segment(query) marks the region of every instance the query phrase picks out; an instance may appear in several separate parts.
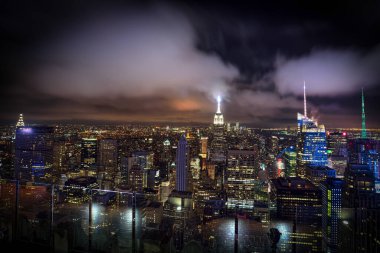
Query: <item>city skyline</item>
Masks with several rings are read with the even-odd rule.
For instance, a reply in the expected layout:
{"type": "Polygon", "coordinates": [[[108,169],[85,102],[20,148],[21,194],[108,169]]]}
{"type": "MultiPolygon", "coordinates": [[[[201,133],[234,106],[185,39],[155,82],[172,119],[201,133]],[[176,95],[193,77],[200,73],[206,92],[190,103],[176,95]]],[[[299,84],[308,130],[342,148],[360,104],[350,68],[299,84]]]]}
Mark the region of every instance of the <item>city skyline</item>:
{"type": "Polygon", "coordinates": [[[367,129],[380,128],[380,120],[377,116],[380,80],[376,67],[380,61],[379,38],[380,20],[375,14],[380,7],[378,2],[363,6],[353,1],[344,5],[316,3],[312,6],[291,2],[274,5],[262,3],[245,4],[181,3],[148,2],[131,4],[91,2],[76,3],[58,2],[48,4],[43,1],[33,5],[26,4],[21,8],[13,3],[6,3],[1,14],[4,26],[0,47],[3,56],[1,62],[4,67],[1,76],[0,114],[2,123],[13,123],[20,113],[24,113],[27,122],[94,122],[127,123],[137,122],[210,123],[210,115],[214,114],[217,95],[222,97],[222,111],[227,122],[239,122],[256,127],[295,127],[294,120],[298,112],[302,112],[303,91],[302,87],[305,81],[308,100],[308,114],[323,122],[327,128],[344,127],[361,128],[361,90],[364,89],[367,129]]]}

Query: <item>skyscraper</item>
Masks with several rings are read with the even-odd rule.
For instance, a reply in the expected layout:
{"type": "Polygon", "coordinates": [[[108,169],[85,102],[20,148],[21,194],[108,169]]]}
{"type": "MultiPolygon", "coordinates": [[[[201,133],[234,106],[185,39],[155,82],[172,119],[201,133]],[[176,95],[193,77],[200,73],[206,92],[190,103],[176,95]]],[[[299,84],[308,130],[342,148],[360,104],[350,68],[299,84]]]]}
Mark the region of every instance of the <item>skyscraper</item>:
{"type": "Polygon", "coordinates": [[[227,207],[234,210],[236,205],[243,209],[252,210],[254,201],[255,191],[255,180],[257,177],[257,168],[255,171],[254,162],[254,154],[253,150],[228,150],[228,158],[226,186],[227,198],[228,198],[227,207]]]}
{"type": "Polygon", "coordinates": [[[179,140],[178,145],[176,157],[176,184],[175,189],[180,192],[187,191],[187,177],[188,171],[187,160],[187,143],[185,135],[182,135],[179,140]]]}
{"type": "Polygon", "coordinates": [[[288,177],[295,177],[296,175],[296,164],[297,166],[296,158],[297,154],[295,149],[294,146],[287,147],[283,155],[285,167],[285,175],[288,177]]]}
{"type": "Polygon", "coordinates": [[[52,167],[53,161],[53,155],[54,127],[38,126],[29,127],[21,126],[16,129],[15,152],[15,166],[16,178],[23,179],[31,179],[33,176],[42,177],[46,171],[52,167]]]}
{"type": "Polygon", "coordinates": [[[348,143],[348,147],[349,163],[363,164],[367,164],[374,175],[375,179],[380,180],[380,163],[379,165],[380,156],[378,152],[379,148],[379,141],[373,139],[367,138],[367,134],[365,126],[366,126],[365,122],[364,103],[364,94],[362,89],[362,125],[361,138],[356,139],[352,140],[348,143]]]}
{"type": "Polygon", "coordinates": [[[96,168],[98,160],[97,154],[98,152],[98,146],[97,139],[95,138],[83,138],[81,142],[81,167],[87,172],[96,173],[96,168]]]}
{"type": "Polygon", "coordinates": [[[217,98],[217,110],[214,116],[214,125],[224,125],[224,120],[222,112],[221,114],[221,109],[220,105],[221,101],[221,97],[219,95],[217,98]]]}
{"type": "Polygon", "coordinates": [[[118,152],[117,154],[118,149],[117,140],[111,139],[101,139],[99,142],[99,164],[102,170],[106,172],[111,175],[116,172],[117,166],[117,162],[118,152]]]}
{"type": "Polygon", "coordinates": [[[25,126],[23,119],[23,114],[20,114],[19,117],[17,124],[16,122],[16,127],[21,127],[25,126]]]}
{"type": "Polygon", "coordinates": [[[306,105],[306,98],[305,85],[304,87],[304,115],[297,113],[297,118],[297,175],[301,177],[305,177],[305,165],[309,164],[312,165],[323,166],[327,165],[327,152],[326,131],[324,125],[318,125],[317,121],[306,116],[307,112],[306,105]]]}
{"type": "Polygon", "coordinates": [[[337,252],[340,240],[340,235],[339,230],[340,223],[342,203],[342,196],[343,180],[333,178],[329,178],[320,184],[320,188],[322,192],[322,224],[323,244],[323,248],[325,252],[337,252]]]}
{"type": "Polygon", "coordinates": [[[217,101],[218,103],[217,110],[214,116],[214,122],[212,128],[213,138],[211,143],[210,160],[214,162],[225,162],[226,160],[226,147],[225,130],[223,114],[221,112],[221,99],[219,95],[217,101]]]}

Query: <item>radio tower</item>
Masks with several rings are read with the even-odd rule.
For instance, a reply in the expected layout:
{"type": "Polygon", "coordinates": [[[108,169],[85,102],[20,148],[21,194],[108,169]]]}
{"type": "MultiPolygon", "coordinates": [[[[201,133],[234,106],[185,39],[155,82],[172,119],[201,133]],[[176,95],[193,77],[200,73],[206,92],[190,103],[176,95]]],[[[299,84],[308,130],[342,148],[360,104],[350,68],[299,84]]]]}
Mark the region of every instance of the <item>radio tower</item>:
{"type": "Polygon", "coordinates": [[[362,123],[361,138],[366,138],[367,136],[366,128],[365,117],[365,109],[364,96],[363,87],[362,89],[362,123]]]}
{"type": "Polygon", "coordinates": [[[304,115],[306,119],[307,117],[307,108],[306,105],[307,107],[306,102],[306,89],[305,80],[304,82],[304,115]]]}

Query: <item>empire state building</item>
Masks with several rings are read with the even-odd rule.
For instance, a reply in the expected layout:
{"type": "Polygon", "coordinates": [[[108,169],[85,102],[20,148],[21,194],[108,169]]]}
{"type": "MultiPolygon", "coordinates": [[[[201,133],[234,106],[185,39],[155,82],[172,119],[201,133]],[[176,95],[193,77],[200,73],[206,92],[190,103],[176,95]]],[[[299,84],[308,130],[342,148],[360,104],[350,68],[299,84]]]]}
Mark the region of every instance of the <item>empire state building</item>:
{"type": "Polygon", "coordinates": [[[224,125],[224,121],[223,114],[221,112],[220,106],[221,100],[220,96],[218,96],[217,101],[218,103],[217,110],[214,116],[214,125],[224,125]]]}
{"type": "Polygon", "coordinates": [[[210,160],[216,162],[225,162],[226,160],[226,149],[225,130],[223,114],[221,112],[221,99],[219,95],[217,101],[218,102],[217,106],[217,110],[214,116],[214,120],[212,128],[213,138],[211,144],[210,156],[210,160]]]}

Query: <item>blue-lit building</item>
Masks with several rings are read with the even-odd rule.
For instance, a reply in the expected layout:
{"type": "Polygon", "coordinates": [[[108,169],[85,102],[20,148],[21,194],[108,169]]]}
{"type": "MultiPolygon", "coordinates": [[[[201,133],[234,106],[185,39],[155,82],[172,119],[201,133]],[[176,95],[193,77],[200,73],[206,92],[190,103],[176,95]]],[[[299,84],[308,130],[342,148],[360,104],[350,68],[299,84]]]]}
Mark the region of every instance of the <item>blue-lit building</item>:
{"type": "Polygon", "coordinates": [[[328,163],[327,150],[326,131],[324,125],[318,125],[317,121],[309,118],[299,113],[297,115],[297,175],[301,177],[305,177],[305,165],[326,166],[328,163]]]}
{"type": "Polygon", "coordinates": [[[42,126],[22,126],[16,128],[15,151],[15,166],[16,178],[21,179],[36,179],[44,176],[46,172],[53,166],[53,151],[54,131],[54,127],[42,126]]]}
{"type": "Polygon", "coordinates": [[[188,166],[187,161],[188,163],[187,154],[187,143],[185,135],[182,135],[179,141],[177,150],[176,159],[176,185],[175,187],[176,191],[180,192],[187,191],[187,182],[188,166]]]}
{"type": "Polygon", "coordinates": [[[322,224],[323,246],[324,252],[337,252],[339,247],[340,239],[340,227],[339,229],[340,224],[342,205],[342,193],[344,181],[334,178],[329,178],[320,184],[320,188],[322,193],[322,224]]]}

